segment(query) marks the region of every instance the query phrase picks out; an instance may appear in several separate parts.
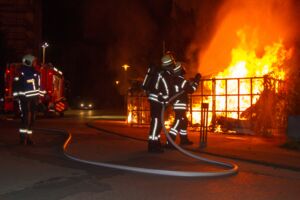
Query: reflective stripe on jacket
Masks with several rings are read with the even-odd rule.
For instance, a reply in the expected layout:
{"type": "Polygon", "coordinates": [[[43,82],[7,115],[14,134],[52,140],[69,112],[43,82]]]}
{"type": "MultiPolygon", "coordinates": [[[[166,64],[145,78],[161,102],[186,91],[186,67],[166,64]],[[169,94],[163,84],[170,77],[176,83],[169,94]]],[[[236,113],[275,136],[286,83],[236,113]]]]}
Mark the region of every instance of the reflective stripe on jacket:
{"type": "Polygon", "coordinates": [[[43,96],[45,93],[46,92],[41,90],[40,81],[40,76],[38,72],[32,67],[22,66],[20,70],[20,72],[19,76],[15,77],[14,80],[13,96],[23,96],[28,97],[39,96],[43,96]]]}

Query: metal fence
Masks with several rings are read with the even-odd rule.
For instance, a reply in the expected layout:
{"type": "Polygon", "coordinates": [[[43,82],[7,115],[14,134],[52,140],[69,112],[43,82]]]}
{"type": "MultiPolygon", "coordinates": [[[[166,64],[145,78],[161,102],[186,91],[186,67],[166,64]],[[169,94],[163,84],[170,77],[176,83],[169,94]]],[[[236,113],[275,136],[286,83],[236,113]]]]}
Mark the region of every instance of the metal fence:
{"type": "MultiPolygon", "coordinates": [[[[212,129],[216,129],[221,123],[224,127],[233,126],[241,126],[248,128],[253,128],[261,116],[267,119],[273,116],[281,115],[275,112],[281,112],[276,110],[271,106],[277,106],[278,97],[283,90],[284,82],[280,80],[266,76],[264,77],[236,78],[223,78],[207,79],[201,80],[200,84],[197,90],[194,94],[189,96],[189,108],[187,114],[190,127],[200,127],[201,121],[201,106],[208,102],[208,118],[209,124],[212,129]],[[267,116],[262,116],[262,112],[267,116]]],[[[150,115],[149,104],[146,95],[142,92],[131,93],[127,95],[128,124],[135,126],[150,125],[150,115]]],[[[274,121],[272,126],[279,126],[274,121]]],[[[172,119],[172,114],[168,116],[172,119]]]]}

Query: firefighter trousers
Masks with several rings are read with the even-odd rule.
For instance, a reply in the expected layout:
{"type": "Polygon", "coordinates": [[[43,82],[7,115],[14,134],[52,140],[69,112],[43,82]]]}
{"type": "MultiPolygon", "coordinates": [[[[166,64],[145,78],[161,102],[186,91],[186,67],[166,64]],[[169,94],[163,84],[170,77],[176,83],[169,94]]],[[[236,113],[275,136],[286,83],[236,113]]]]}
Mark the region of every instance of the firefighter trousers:
{"type": "Polygon", "coordinates": [[[175,115],[175,120],[173,125],[170,130],[170,133],[173,139],[177,137],[176,136],[178,133],[179,131],[180,137],[185,137],[187,136],[187,132],[188,120],[186,116],[186,112],[187,111],[178,109],[179,110],[174,109],[175,115]]]}
{"type": "Polygon", "coordinates": [[[21,116],[21,121],[20,134],[32,134],[32,127],[34,123],[35,119],[35,115],[37,108],[38,101],[38,97],[36,96],[32,97],[21,97],[19,100],[19,105],[21,116]]]}
{"type": "Polygon", "coordinates": [[[162,109],[162,104],[158,102],[149,100],[150,106],[150,112],[151,120],[149,136],[149,140],[153,140],[158,141],[160,140],[160,133],[162,129],[161,115],[162,109]]]}

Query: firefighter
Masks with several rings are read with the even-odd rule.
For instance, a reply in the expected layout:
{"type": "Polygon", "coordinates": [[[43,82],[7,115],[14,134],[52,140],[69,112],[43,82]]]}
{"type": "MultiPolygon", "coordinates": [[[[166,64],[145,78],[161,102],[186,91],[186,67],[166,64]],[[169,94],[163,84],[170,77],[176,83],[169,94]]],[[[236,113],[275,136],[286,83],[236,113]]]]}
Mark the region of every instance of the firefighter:
{"type": "Polygon", "coordinates": [[[34,67],[37,65],[37,59],[32,55],[28,54],[23,57],[22,61],[22,65],[19,72],[19,75],[14,78],[14,91],[13,96],[18,100],[21,117],[21,126],[19,130],[20,136],[20,143],[22,144],[33,145],[32,136],[33,132],[32,129],[33,123],[35,119],[35,113],[39,100],[39,96],[43,96],[44,92],[40,90],[40,76],[34,67]]]}
{"type": "MultiPolygon", "coordinates": [[[[180,136],[180,144],[183,145],[190,145],[194,143],[188,139],[187,134],[188,119],[187,119],[186,115],[188,100],[188,94],[195,92],[198,86],[201,76],[198,72],[198,75],[197,73],[193,81],[190,81],[186,80],[184,76],[186,72],[184,68],[180,62],[176,62],[176,66],[174,69],[174,74],[176,77],[174,80],[174,92],[175,94],[180,92],[184,90],[185,92],[180,96],[176,99],[175,99],[173,104],[173,108],[175,115],[175,119],[174,123],[169,132],[169,133],[171,137],[175,142],[178,132],[180,136]]],[[[170,144],[167,140],[167,144],[166,147],[171,148],[173,148],[172,144],[170,144]]]]}
{"type": "Polygon", "coordinates": [[[175,66],[175,59],[171,53],[166,53],[161,59],[161,68],[157,68],[153,67],[148,69],[148,73],[146,75],[142,86],[147,93],[148,99],[150,106],[150,111],[151,121],[148,142],[148,152],[153,153],[163,153],[163,148],[161,144],[160,137],[160,133],[162,129],[161,114],[162,110],[162,106],[167,103],[168,99],[171,97],[172,79],[175,77],[172,73],[175,66]]]}

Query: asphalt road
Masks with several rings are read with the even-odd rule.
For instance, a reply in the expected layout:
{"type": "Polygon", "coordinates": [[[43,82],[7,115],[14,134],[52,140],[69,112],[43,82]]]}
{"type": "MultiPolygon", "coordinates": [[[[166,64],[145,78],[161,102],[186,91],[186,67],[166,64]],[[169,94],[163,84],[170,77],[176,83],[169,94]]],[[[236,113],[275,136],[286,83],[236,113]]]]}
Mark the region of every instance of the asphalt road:
{"type": "MultiPolygon", "coordinates": [[[[218,178],[184,178],[153,175],[129,172],[87,165],[70,160],[63,155],[61,146],[66,138],[61,135],[49,134],[40,131],[34,134],[35,146],[19,146],[18,141],[18,136],[16,132],[18,124],[16,119],[0,121],[0,199],[5,200],[31,199],[46,200],[54,200],[59,199],[66,200],[89,199],[169,199],[201,199],[226,200],[230,199],[257,200],[264,199],[279,200],[300,199],[300,173],[296,172],[238,161],[232,161],[239,165],[240,169],[238,175],[218,178]]],[[[36,126],[46,128],[59,128],[68,130],[75,135],[71,145],[71,150],[76,153],[85,152],[92,159],[99,159],[104,158],[108,161],[112,161],[117,157],[123,157],[129,146],[119,146],[114,149],[102,148],[101,144],[118,140],[114,137],[86,127],[85,122],[93,119],[99,112],[93,113],[88,111],[67,113],[65,118],[38,119],[36,126]]],[[[166,158],[153,155],[149,156],[146,152],[140,151],[145,157],[146,165],[152,165],[159,166],[167,161],[170,167],[174,166],[186,168],[193,168],[196,164],[189,159],[173,152],[166,154],[166,158]]],[[[139,158],[129,163],[143,165],[143,159],[139,158]]],[[[207,169],[207,165],[197,162],[199,169],[207,169]]],[[[146,144],[141,143],[139,147],[146,149],[146,144]]],[[[127,144],[129,139],[121,139],[127,144]]],[[[115,144],[122,144],[120,141],[115,144]]]]}

